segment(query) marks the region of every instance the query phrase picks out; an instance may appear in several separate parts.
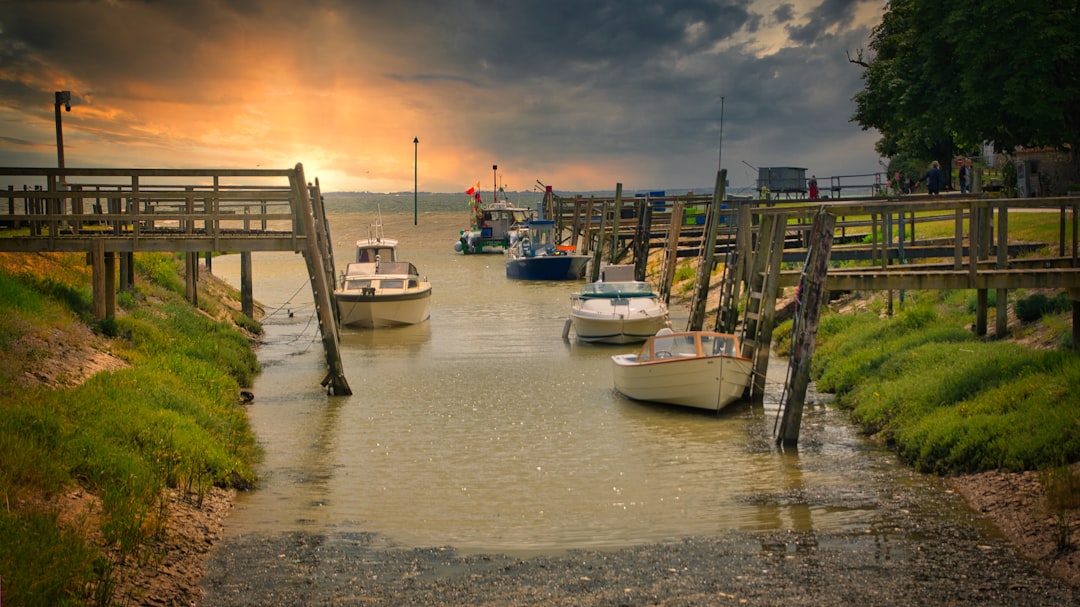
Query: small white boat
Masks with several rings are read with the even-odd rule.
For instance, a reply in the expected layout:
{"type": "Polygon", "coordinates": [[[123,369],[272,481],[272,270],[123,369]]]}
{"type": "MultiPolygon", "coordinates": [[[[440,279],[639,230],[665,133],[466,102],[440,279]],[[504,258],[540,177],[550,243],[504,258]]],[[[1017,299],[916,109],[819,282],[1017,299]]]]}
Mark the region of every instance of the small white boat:
{"type": "Polygon", "coordinates": [[[431,285],[426,278],[420,276],[415,264],[397,259],[397,240],[383,238],[381,223],[376,223],[366,240],[356,241],[356,261],[349,263],[334,294],[341,325],[346,327],[375,328],[414,324],[425,321],[430,317],[431,285]]]}
{"type": "Polygon", "coordinates": [[[563,336],[567,336],[571,326],[581,342],[597,343],[624,344],[641,342],[656,334],[661,328],[670,327],[668,310],[648,282],[634,280],[634,267],[630,265],[607,265],[601,271],[600,281],[583,284],[581,291],[570,296],[570,313],[563,336]]]}
{"type": "Polygon", "coordinates": [[[751,381],[753,360],[739,356],[740,344],[737,336],[709,331],[674,332],[666,328],[647,340],[638,353],[612,356],[614,385],[617,391],[635,400],[650,401],[716,411],[743,397],[751,381]]]}

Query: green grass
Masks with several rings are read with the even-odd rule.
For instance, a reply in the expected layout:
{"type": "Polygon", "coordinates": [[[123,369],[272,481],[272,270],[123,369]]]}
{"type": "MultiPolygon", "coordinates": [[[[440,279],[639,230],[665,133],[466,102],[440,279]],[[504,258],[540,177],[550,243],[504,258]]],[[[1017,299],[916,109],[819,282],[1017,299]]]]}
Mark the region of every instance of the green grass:
{"type": "Polygon", "coordinates": [[[1080,461],[1080,397],[1073,388],[1080,383],[1080,357],[1068,350],[1037,350],[1004,341],[981,341],[971,333],[966,301],[947,294],[937,299],[928,298],[885,320],[871,313],[832,314],[823,316],[811,368],[819,389],[837,393],[839,403],[866,432],[883,438],[907,462],[921,471],[943,474],[992,470],[1039,470],[1065,462],[1080,461]]]}
{"type": "Polygon", "coordinates": [[[254,481],[253,466],[259,453],[238,396],[239,388],[249,386],[259,368],[247,338],[229,321],[216,321],[188,305],[177,292],[179,271],[175,258],[153,254],[135,265],[153,272],[137,276],[137,292],[124,300],[123,313],[110,323],[117,337],[112,352],[131,363],[128,368],[97,374],[78,386],[62,389],[27,388],[17,382],[23,369],[47,363],[46,354],[20,338],[27,334],[62,333],[85,319],[89,303],[87,276],[73,261],[53,256],[47,263],[69,268],[65,282],[55,277],[43,278],[30,269],[13,273],[9,257],[0,270],[0,337],[5,344],[0,361],[0,493],[6,506],[0,513],[0,572],[5,600],[16,605],[109,605],[117,583],[115,565],[79,525],[57,524],[62,496],[78,487],[101,500],[94,524],[104,543],[119,548],[121,558],[148,558],[143,546],[161,532],[168,515],[162,492],[168,488],[178,489],[195,502],[212,486],[249,487],[254,481]]]}

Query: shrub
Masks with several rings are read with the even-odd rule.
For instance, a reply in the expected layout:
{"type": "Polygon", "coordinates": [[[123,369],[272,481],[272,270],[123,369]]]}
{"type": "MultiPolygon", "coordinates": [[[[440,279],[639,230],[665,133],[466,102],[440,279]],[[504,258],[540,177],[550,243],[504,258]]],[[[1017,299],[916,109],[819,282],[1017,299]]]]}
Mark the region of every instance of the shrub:
{"type": "Polygon", "coordinates": [[[1018,299],[1015,306],[1017,317],[1024,322],[1032,322],[1040,319],[1047,314],[1054,314],[1064,312],[1071,309],[1072,303],[1063,291],[1052,299],[1043,293],[1035,293],[1027,297],[1018,299]]]}

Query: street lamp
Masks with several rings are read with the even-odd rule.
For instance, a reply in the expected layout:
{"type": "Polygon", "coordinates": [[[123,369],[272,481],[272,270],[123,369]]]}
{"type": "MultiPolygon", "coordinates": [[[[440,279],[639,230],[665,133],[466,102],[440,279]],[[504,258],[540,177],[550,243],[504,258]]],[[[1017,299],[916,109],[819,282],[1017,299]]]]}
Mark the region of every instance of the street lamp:
{"type": "Polygon", "coordinates": [[[64,169],[64,152],[61,115],[61,105],[63,105],[66,111],[70,112],[71,108],[70,102],[71,100],[71,91],[55,91],[55,116],[58,164],[58,169],[64,169]]]}
{"type": "Polygon", "coordinates": [[[418,138],[414,137],[414,213],[414,226],[417,225],[417,171],[418,149],[418,138]]]}

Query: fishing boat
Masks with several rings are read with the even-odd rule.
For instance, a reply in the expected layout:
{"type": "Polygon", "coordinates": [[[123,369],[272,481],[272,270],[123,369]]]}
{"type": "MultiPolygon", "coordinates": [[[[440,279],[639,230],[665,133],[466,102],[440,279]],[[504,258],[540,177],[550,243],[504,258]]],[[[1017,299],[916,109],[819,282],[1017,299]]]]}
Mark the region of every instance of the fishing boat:
{"type": "Polygon", "coordinates": [[[530,209],[516,206],[506,199],[504,190],[500,188],[493,202],[485,204],[481,201],[479,192],[475,192],[472,208],[472,223],[469,228],[461,230],[458,241],[454,245],[455,251],[465,254],[473,254],[490,253],[503,254],[517,241],[521,227],[532,214],[530,209]]]}
{"type": "Polygon", "coordinates": [[[348,263],[346,269],[334,294],[341,325],[346,327],[375,328],[415,324],[429,319],[432,289],[429,280],[420,276],[415,264],[397,259],[397,240],[383,237],[381,223],[377,223],[371,229],[367,238],[356,242],[356,261],[348,263]]]}
{"type": "Polygon", "coordinates": [[[573,246],[560,246],[556,238],[554,221],[545,219],[531,219],[526,222],[519,235],[506,254],[506,278],[528,280],[577,280],[583,278],[589,256],[578,254],[573,246]]]}
{"type": "Polygon", "coordinates": [[[741,356],[739,338],[734,335],[709,331],[674,332],[665,328],[647,340],[636,354],[624,354],[612,356],[614,386],[617,391],[634,400],[650,401],[713,411],[718,411],[743,397],[751,381],[753,365],[752,359],[741,356]]]}
{"type": "Polygon", "coordinates": [[[634,280],[634,267],[630,265],[607,265],[601,271],[600,280],[582,285],[581,292],[570,295],[570,310],[563,336],[568,337],[571,326],[579,341],[590,343],[626,344],[641,342],[654,335],[662,328],[671,326],[667,307],[647,282],[634,280]]]}

